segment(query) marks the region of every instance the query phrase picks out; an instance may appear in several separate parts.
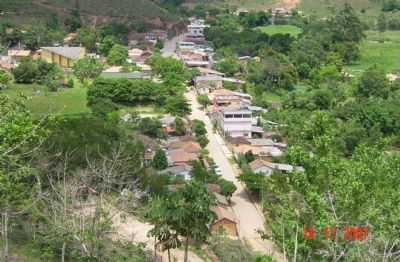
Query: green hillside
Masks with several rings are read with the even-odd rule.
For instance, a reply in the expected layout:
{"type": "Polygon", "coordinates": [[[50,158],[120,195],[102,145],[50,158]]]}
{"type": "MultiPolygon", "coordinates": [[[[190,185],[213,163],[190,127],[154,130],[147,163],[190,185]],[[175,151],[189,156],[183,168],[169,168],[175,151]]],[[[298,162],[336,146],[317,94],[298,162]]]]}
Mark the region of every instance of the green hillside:
{"type": "Polygon", "coordinates": [[[375,16],[379,12],[382,7],[382,2],[374,0],[300,0],[299,10],[305,11],[307,13],[313,13],[319,16],[324,16],[330,14],[334,10],[343,7],[345,3],[350,3],[353,8],[363,13],[363,16],[375,16]]]}
{"type": "Polygon", "coordinates": [[[26,23],[35,20],[36,22],[41,19],[45,19],[52,14],[56,14],[60,17],[68,16],[72,10],[78,8],[82,17],[92,21],[98,21],[119,20],[125,22],[132,22],[140,20],[148,20],[150,22],[156,18],[160,18],[161,21],[169,23],[176,21],[176,17],[160,6],[150,0],[0,0],[0,10],[4,19],[10,19],[17,22],[26,23]]]}

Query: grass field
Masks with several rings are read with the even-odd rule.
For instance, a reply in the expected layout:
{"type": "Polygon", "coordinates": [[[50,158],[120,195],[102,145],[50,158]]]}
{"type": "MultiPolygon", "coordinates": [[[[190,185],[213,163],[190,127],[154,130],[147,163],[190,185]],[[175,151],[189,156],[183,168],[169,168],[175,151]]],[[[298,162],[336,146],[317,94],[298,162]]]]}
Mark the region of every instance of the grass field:
{"type": "Polygon", "coordinates": [[[12,98],[25,97],[27,107],[31,110],[34,115],[57,114],[74,114],[88,112],[90,112],[86,105],[86,89],[84,88],[61,89],[57,92],[49,92],[47,87],[38,85],[30,85],[14,84],[9,88],[1,92],[11,97],[12,98]]]}
{"type": "Polygon", "coordinates": [[[242,8],[259,11],[259,9],[265,10],[269,8],[275,4],[279,2],[279,0],[250,0],[252,1],[246,0],[225,0],[224,2],[230,5],[236,6],[242,8]]]}
{"type": "MultiPolygon", "coordinates": [[[[86,97],[87,88],[81,87],[77,87],[70,89],[61,89],[57,92],[52,92],[48,91],[47,87],[35,84],[31,85],[13,84],[11,87],[0,92],[16,99],[19,98],[25,99],[28,109],[36,116],[46,115],[50,114],[54,115],[71,114],[76,114],[90,112],[90,110],[86,105],[87,102],[86,97]]],[[[162,116],[163,114],[162,110],[151,106],[136,106],[132,107],[124,107],[121,109],[121,113],[128,112],[137,112],[142,117],[155,117],[162,116]]]]}
{"type": "Polygon", "coordinates": [[[291,25],[272,25],[268,26],[258,27],[261,31],[269,35],[272,35],[280,33],[283,34],[289,34],[295,37],[301,33],[302,31],[302,29],[298,27],[291,25]]]}
{"type": "Polygon", "coordinates": [[[366,69],[376,64],[377,65],[382,68],[388,73],[400,73],[400,31],[388,31],[382,34],[378,32],[374,31],[366,31],[367,37],[361,45],[361,58],[352,65],[346,67],[345,70],[351,74],[355,75],[359,75],[366,69]],[[385,42],[381,42],[382,39],[385,39],[385,42]]]}
{"type": "Polygon", "coordinates": [[[307,14],[314,14],[320,17],[322,16],[326,16],[332,13],[333,10],[342,8],[345,3],[350,3],[353,8],[358,11],[362,12],[361,17],[366,19],[371,16],[375,17],[380,10],[382,5],[380,1],[362,0],[350,0],[352,1],[344,0],[300,0],[299,10],[303,11],[307,14]]]}

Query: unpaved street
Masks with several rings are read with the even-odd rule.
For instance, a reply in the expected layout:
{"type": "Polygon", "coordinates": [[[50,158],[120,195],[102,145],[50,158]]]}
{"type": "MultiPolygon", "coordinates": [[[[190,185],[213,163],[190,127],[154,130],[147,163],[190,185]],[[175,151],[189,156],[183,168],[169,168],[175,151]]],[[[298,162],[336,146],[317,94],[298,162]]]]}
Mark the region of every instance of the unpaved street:
{"type": "Polygon", "coordinates": [[[223,139],[217,134],[213,133],[212,123],[204,111],[199,110],[200,105],[196,101],[194,92],[185,93],[192,106],[192,110],[191,119],[198,119],[203,121],[206,125],[208,133],[209,144],[207,148],[215,162],[221,169],[224,178],[235,183],[237,190],[231,198],[232,204],[232,208],[237,218],[238,224],[239,237],[243,240],[248,242],[252,246],[254,250],[261,252],[264,254],[271,255],[278,261],[284,261],[283,256],[275,250],[277,250],[272,241],[268,241],[262,240],[256,230],[264,230],[264,216],[250,200],[243,186],[236,178],[238,172],[229,161],[227,156],[229,152],[224,143],[223,139]]]}

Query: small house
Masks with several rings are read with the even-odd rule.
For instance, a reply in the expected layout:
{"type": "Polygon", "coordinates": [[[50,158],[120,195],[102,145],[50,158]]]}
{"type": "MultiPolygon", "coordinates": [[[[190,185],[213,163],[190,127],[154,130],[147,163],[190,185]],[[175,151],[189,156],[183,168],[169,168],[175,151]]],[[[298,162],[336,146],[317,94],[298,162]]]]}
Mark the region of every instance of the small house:
{"type": "Polygon", "coordinates": [[[188,164],[192,161],[197,160],[198,158],[198,154],[194,153],[191,153],[187,152],[183,149],[173,149],[167,151],[167,155],[168,161],[170,166],[174,166],[188,164]]]}
{"type": "Polygon", "coordinates": [[[272,174],[274,171],[278,171],[284,173],[300,172],[304,172],[304,168],[302,167],[293,166],[288,164],[273,163],[265,161],[260,159],[256,159],[256,160],[250,163],[250,167],[252,171],[251,172],[264,174],[268,176],[272,174]]]}
{"type": "Polygon", "coordinates": [[[227,235],[232,236],[238,236],[237,224],[235,216],[229,207],[224,207],[220,205],[218,205],[211,208],[211,210],[215,213],[217,217],[210,227],[211,234],[212,233],[217,233],[221,231],[219,230],[223,230],[227,235]]]}
{"type": "Polygon", "coordinates": [[[164,175],[174,176],[177,177],[181,177],[186,180],[190,180],[191,179],[190,172],[192,169],[192,167],[190,165],[186,164],[181,164],[183,165],[169,167],[166,169],[160,172],[159,173],[159,174],[164,175]]]}
{"type": "Polygon", "coordinates": [[[16,49],[9,49],[8,52],[8,58],[9,56],[11,60],[11,64],[15,64],[14,65],[19,63],[24,59],[28,58],[31,56],[31,52],[30,50],[16,49]]]}

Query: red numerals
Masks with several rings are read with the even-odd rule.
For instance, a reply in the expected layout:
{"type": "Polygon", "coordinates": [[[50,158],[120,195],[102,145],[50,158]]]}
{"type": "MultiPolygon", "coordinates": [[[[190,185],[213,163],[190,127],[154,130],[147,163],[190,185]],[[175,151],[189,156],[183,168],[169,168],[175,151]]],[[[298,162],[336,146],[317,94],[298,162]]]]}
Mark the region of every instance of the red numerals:
{"type": "Polygon", "coordinates": [[[363,241],[367,239],[369,232],[368,227],[361,227],[357,226],[351,227],[346,226],[342,228],[330,227],[324,227],[322,231],[315,230],[313,226],[309,226],[303,228],[303,234],[304,240],[311,241],[315,240],[316,232],[323,234],[323,239],[333,241],[339,240],[350,241],[363,241]]]}

